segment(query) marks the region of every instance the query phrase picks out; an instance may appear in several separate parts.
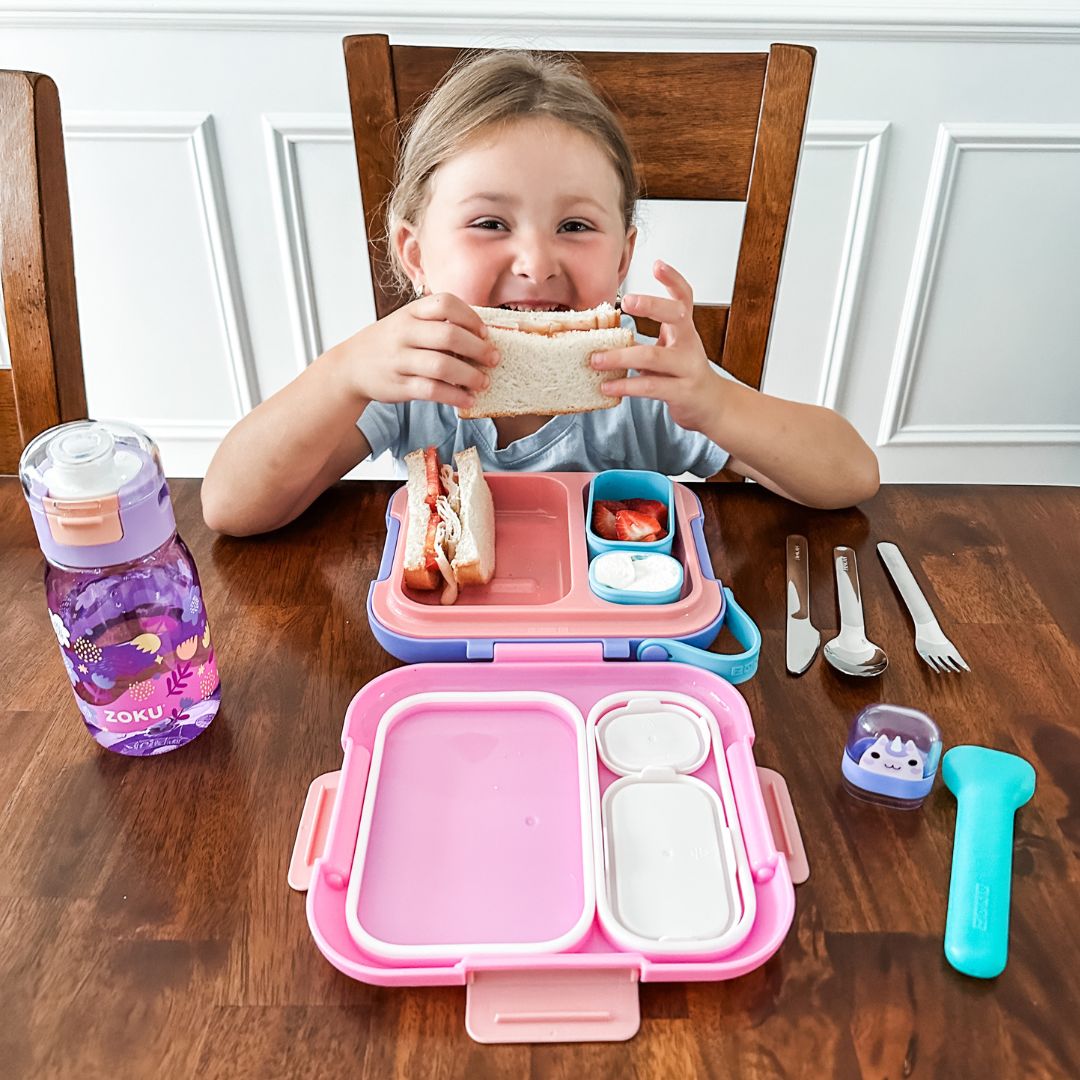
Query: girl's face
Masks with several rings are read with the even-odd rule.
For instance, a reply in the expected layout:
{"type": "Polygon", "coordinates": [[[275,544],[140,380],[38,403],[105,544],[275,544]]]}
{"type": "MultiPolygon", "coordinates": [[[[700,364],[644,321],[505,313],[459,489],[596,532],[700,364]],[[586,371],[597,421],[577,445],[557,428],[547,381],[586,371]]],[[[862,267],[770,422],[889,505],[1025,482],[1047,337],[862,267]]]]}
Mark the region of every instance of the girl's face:
{"type": "Polygon", "coordinates": [[[394,238],[399,256],[411,280],[429,293],[448,292],[475,306],[584,310],[613,299],[628,270],[637,230],[623,227],[621,186],[615,168],[592,137],[558,120],[532,117],[480,135],[436,170],[429,182],[429,198],[419,225],[400,224],[394,238]]]}

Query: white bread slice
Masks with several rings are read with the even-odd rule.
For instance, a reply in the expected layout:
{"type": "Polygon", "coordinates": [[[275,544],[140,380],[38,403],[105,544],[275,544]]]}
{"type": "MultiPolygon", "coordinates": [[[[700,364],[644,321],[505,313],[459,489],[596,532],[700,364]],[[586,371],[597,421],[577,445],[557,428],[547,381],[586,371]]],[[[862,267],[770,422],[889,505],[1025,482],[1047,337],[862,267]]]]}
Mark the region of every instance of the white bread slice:
{"type": "Polygon", "coordinates": [[[606,302],[596,307],[582,311],[520,311],[500,308],[474,307],[487,326],[548,335],[574,330],[583,330],[617,328],[620,324],[620,314],[612,304],[606,302]]]}
{"type": "Polygon", "coordinates": [[[525,415],[551,415],[592,411],[616,406],[620,399],[603,394],[600,387],[603,382],[626,377],[626,369],[597,371],[589,366],[588,359],[596,351],[625,348],[633,344],[634,336],[632,329],[618,327],[568,331],[552,335],[489,327],[489,338],[501,354],[501,362],[489,372],[491,381],[487,389],[478,393],[472,408],[458,410],[461,418],[502,417],[525,415]]]}
{"type": "Polygon", "coordinates": [[[454,458],[458,473],[460,507],[461,533],[451,565],[459,585],[476,585],[489,583],[495,573],[495,517],[493,501],[475,446],[457,453],[454,458]]]}
{"type": "Polygon", "coordinates": [[[425,557],[425,545],[431,510],[426,500],[427,490],[427,478],[424,449],[418,449],[406,455],[404,459],[408,470],[407,489],[408,501],[404,558],[404,572],[405,584],[411,588],[424,591],[433,590],[442,583],[442,576],[437,568],[427,569],[425,557]]]}

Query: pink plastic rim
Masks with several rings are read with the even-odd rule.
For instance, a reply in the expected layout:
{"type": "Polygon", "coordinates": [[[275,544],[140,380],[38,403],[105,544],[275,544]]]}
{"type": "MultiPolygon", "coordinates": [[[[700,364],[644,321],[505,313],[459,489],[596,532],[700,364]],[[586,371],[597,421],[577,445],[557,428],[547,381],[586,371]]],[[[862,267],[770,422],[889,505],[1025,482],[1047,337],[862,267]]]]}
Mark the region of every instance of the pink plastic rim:
{"type": "Polygon", "coordinates": [[[402,525],[389,576],[374,585],[371,609],[381,625],[396,634],[421,639],[469,638],[477,640],[656,637],[686,638],[710,626],[722,608],[721,583],[705,577],[693,540],[692,521],[701,516],[695,496],[681,484],[674,484],[677,528],[672,554],[684,565],[684,583],[680,598],[669,604],[624,606],[604,600],[592,593],[588,579],[589,558],[585,530],[585,500],[591,473],[496,473],[488,475],[496,510],[496,577],[489,585],[463,588],[454,605],[440,605],[438,592],[421,593],[406,589],[403,585],[405,492],[402,488],[392,498],[390,512],[402,525]]]}

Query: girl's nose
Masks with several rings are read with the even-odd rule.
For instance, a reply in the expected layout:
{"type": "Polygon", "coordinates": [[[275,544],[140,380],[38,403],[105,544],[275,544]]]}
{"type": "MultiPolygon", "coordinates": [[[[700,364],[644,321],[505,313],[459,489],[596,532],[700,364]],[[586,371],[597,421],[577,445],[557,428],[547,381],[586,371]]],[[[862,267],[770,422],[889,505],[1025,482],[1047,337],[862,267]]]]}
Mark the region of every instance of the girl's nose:
{"type": "Polygon", "coordinates": [[[547,281],[558,274],[558,262],[551,244],[547,238],[533,233],[520,233],[512,270],[516,276],[526,277],[537,282],[547,281]]]}

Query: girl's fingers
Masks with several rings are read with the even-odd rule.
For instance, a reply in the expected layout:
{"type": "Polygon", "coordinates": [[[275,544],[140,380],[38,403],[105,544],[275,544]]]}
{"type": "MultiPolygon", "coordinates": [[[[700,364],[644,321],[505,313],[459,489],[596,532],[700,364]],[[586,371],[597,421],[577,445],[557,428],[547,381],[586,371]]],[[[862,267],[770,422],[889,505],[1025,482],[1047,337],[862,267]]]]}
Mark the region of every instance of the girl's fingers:
{"type": "Polygon", "coordinates": [[[633,369],[642,372],[653,372],[667,375],[674,373],[678,361],[672,355],[671,350],[661,346],[638,345],[622,349],[618,349],[595,353],[590,358],[590,365],[597,370],[633,369]]]}
{"type": "Polygon", "coordinates": [[[500,355],[495,347],[489,340],[478,337],[470,331],[452,322],[418,319],[414,325],[410,344],[417,348],[456,356],[486,367],[492,367],[500,361],[500,355]]]}
{"type": "Polygon", "coordinates": [[[461,409],[471,407],[475,402],[475,395],[466,390],[441,381],[426,378],[419,376],[413,376],[407,380],[406,386],[410,400],[427,400],[461,409]]]}
{"type": "Polygon", "coordinates": [[[406,374],[459,387],[478,392],[486,388],[490,382],[489,376],[485,370],[459,357],[435,350],[416,349],[411,351],[406,374]]]}
{"type": "Polygon", "coordinates": [[[693,291],[689,282],[673,267],[661,260],[655,260],[653,268],[654,277],[663,284],[673,298],[679,300],[688,310],[692,312],[693,302],[693,291]]]}
{"type": "Polygon", "coordinates": [[[644,294],[630,294],[622,298],[622,310],[632,315],[651,319],[658,323],[679,326],[692,316],[692,305],[687,305],[681,299],[667,297],[667,298],[644,294]]]}
{"type": "Polygon", "coordinates": [[[487,327],[474,309],[454,294],[448,293],[437,293],[422,297],[411,304],[410,309],[417,318],[427,321],[438,322],[446,322],[460,327],[466,332],[479,339],[486,339],[488,335],[487,327]]]}
{"type": "Polygon", "coordinates": [[[638,375],[621,379],[604,381],[601,385],[602,392],[606,395],[617,397],[639,397],[666,400],[665,394],[673,380],[661,376],[649,375],[638,375]]]}

